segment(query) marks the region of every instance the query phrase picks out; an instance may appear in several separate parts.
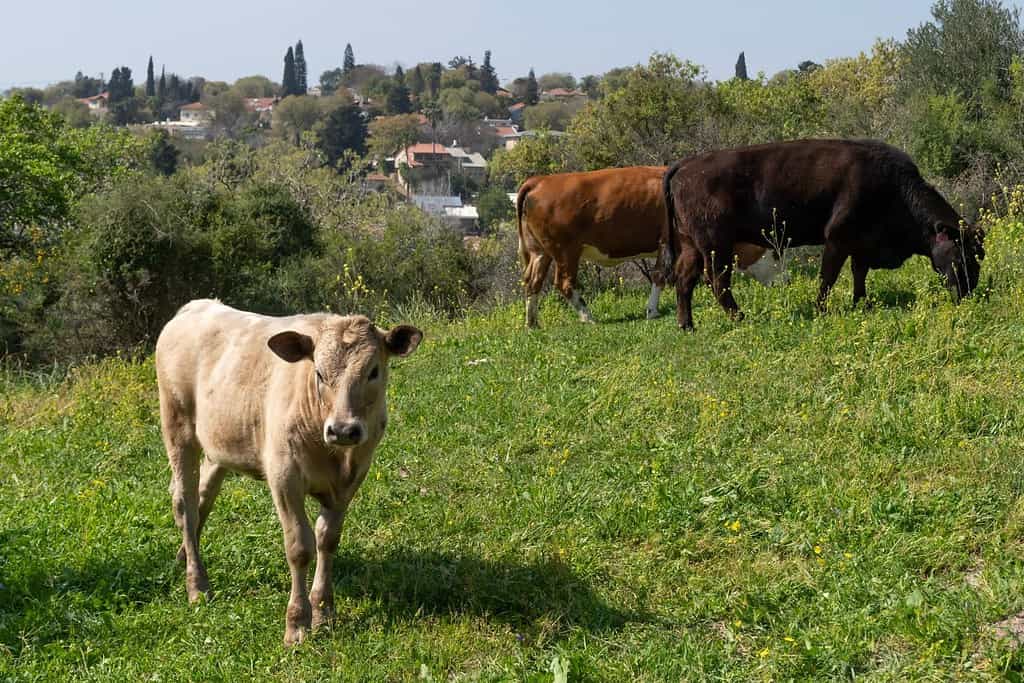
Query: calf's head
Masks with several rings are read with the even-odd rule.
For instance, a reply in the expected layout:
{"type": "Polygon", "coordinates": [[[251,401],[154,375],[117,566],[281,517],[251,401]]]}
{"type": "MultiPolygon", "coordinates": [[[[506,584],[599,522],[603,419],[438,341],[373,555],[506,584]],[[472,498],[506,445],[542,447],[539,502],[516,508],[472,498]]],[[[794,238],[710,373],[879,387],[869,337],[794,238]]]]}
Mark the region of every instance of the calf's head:
{"type": "Polygon", "coordinates": [[[978,284],[980,269],[980,261],[984,256],[981,232],[972,228],[939,229],[931,238],[930,255],[933,267],[944,279],[946,284],[957,300],[970,294],[978,284]]]}
{"type": "Polygon", "coordinates": [[[270,349],[283,360],[292,363],[310,361],[310,387],[314,392],[323,417],[322,436],[325,445],[336,447],[348,447],[362,444],[382,430],[385,416],[385,399],[388,376],[388,360],[393,356],[407,356],[416,350],[424,334],[414,326],[400,325],[388,330],[379,329],[363,316],[329,317],[314,336],[290,330],[275,334],[267,341],[270,349]]]}

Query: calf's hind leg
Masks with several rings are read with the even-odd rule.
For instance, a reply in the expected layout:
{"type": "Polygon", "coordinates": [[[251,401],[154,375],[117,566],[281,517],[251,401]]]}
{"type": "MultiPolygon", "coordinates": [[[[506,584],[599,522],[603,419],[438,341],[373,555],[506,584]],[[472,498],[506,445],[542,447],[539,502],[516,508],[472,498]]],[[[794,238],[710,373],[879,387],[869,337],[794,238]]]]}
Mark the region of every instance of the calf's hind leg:
{"type": "MultiPolygon", "coordinates": [[[[227,473],[227,469],[204,458],[200,468],[199,491],[199,512],[196,541],[198,546],[202,532],[215,500],[219,493],[224,479],[227,473]]],[[[179,548],[178,561],[183,563],[186,559],[186,551],[184,544],[179,548]]]]}

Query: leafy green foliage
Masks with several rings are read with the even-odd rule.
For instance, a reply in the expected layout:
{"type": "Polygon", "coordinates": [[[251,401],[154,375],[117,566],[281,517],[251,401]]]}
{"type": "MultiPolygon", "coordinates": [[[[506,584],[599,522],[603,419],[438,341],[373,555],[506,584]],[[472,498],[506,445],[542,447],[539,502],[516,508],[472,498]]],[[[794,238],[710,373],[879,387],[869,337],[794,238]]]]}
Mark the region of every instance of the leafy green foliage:
{"type": "Polygon", "coordinates": [[[511,220],[515,218],[515,208],[509,200],[507,191],[501,186],[493,185],[480,194],[477,200],[477,205],[480,227],[486,231],[496,229],[500,223],[511,220]]]}

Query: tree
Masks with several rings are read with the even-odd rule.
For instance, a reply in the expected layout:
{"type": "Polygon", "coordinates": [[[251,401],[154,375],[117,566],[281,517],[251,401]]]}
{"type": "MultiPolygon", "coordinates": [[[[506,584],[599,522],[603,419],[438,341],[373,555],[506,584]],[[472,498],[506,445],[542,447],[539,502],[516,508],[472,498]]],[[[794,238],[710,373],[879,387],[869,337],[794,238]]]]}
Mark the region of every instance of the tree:
{"type": "Polygon", "coordinates": [[[441,88],[441,83],[443,68],[440,62],[432,63],[428,80],[428,84],[431,98],[437,98],[441,88]]]}
{"type": "Polygon", "coordinates": [[[532,130],[540,129],[564,131],[573,117],[583,105],[572,105],[568,103],[559,101],[548,101],[524,109],[523,120],[526,128],[532,130]]]}
{"type": "Polygon", "coordinates": [[[499,86],[499,81],[494,68],[491,63],[491,51],[487,50],[484,54],[484,60],[481,68],[479,77],[481,89],[484,92],[492,95],[495,94],[499,86]]]}
{"type": "Polygon", "coordinates": [[[93,124],[95,119],[86,105],[75,98],[71,97],[65,97],[60,100],[51,107],[51,111],[63,117],[72,128],[86,128],[93,124]]]}
{"type": "Polygon", "coordinates": [[[307,68],[302,41],[300,39],[295,46],[294,54],[296,85],[296,90],[295,94],[302,95],[306,95],[308,91],[307,68]]]}
{"type": "Polygon", "coordinates": [[[165,72],[165,66],[162,66],[161,76],[158,85],[157,91],[157,95],[158,99],[162,100],[165,98],[167,89],[167,84],[165,72]]]}
{"type": "Polygon", "coordinates": [[[404,72],[400,66],[397,66],[394,78],[394,84],[388,93],[386,99],[386,106],[389,113],[394,114],[404,114],[412,111],[412,107],[409,91],[405,84],[404,72]]]}
{"type": "Polygon", "coordinates": [[[350,74],[356,65],[353,49],[350,43],[345,46],[343,61],[343,73],[346,75],[350,74]]]}
{"type": "Polygon", "coordinates": [[[156,130],[151,135],[149,142],[149,149],[148,156],[151,166],[160,174],[166,176],[173,175],[177,169],[180,152],[171,142],[167,130],[156,130]]]}
{"type": "MultiPolygon", "coordinates": [[[[579,163],[585,169],[627,165],[661,165],[695,152],[704,151],[717,145],[717,128],[705,126],[707,111],[717,108],[717,91],[709,87],[700,77],[700,68],[692,63],[681,61],[672,55],[654,54],[646,65],[636,67],[629,72],[625,86],[583,109],[572,121],[568,129],[573,151],[578,155],[579,163]]],[[[744,82],[727,80],[727,84],[744,82]]]]}
{"type": "Polygon", "coordinates": [[[410,72],[408,83],[409,90],[411,95],[418,97],[422,95],[426,86],[419,64],[410,72]]]}
{"type": "Polygon", "coordinates": [[[156,97],[156,85],[154,71],[154,66],[152,57],[150,55],[147,68],[147,77],[145,89],[145,93],[147,97],[156,97]]]}
{"type": "Polygon", "coordinates": [[[124,125],[135,121],[139,104],[135,99],[135,93],[131,70],[130,68],[123,66],[113,70],[108,87],[110,112],[113,122],[117,125],[124,125]]]}
{"type": "Polygon", "coordinates": [[[741,51],[735,66],[735,78],[742,80],[749,80],[745,57],[745,53],[741,51]]]}
{"type": "Polygon", "coordinates": [[[392,116],[378,117],[369,123],[369,149],[376,157],[383,158],[389,156],[399,150],[416,143],[420,135],[420,124],[419,117],[413,113],[392,116]]]}
{"type": "Polygon", "coordinates": [[[302,134],[313,129],[322,116],[322,110],[319,98],[293,96],[284,97],[273,109],[273,132],[293,141],[297,146],[300,142],[302,134]]]}
{"type": "Polygon", "coordinates": [[[320,76],[319,81],[321,89],[323,95],[330,95],[336,92],[344,84],[344,73],[340,67],[335,69],[323,71],[320,76]]]}
{"type": "Polygon", "coordinates": [[[492,185],[478,196],[477,204],[480,228],[486,232],[497,229],[501,222],[510,221],[515,218],[515,208],[510,200],[505,189],[499,185],[492,185]]]}
{"type": "Polygon", "coordinates": [[[908,31],[904,47],[906,62],[906,84],[911,92],[919,90],[937,94],[958,93],[967,101],[974,117],[981,116],[980,96],[986,88],[993,87],[1002,99],[1008,98],[1010,87],[1010,66],[1014,56],[1024,52],[1024,33],[1021,28],[1019,8],[1006,8],[1000,0],[938,0],[931,9],[933,20],[908,31]]]}
{"type": "Polygon", "coordinates": [[[140,165],[142,155],[139,139],[125,131],[97,125],[86,130],[73,129],[58,115],[27,103],[16,95],[0,101],[0,193],[0,260],[11,254],[32,250],[34,241],[46,238],[47,228],[64,226],[74,204],[85,195],[99,189],[112,178],[121,177],[140,165]],[[32,236],[32,227],[43,229],[42,237],[32,236]]]}
{"type": "Polygon", "coordinates": [[[246,107],[245,98],[234,88],[233,88],[206,99],[209,106],[216,112],[216,116],[212,123],[215,133],[234,139],[243,135],[256,125],[259,116],[254,112],[252,112],[246,107]]]}
{"type": "Polygon", "coordinates": [[[527,80],[524,101],[528,106],[531,106],[537,104],[539,100],[539,89],[537,80],[533,68],[531,68],[528,75],[527,80]]]}
{"type": "Polygon", "coordinates": [[[317,146],[325,156],[329,164],[340,169],[339,161],[343,167],[346,151],[362,157],[366,152],[367,127],[360,108],[351,102],[344,102],[330,110],[326,117],[317,127],[317,146]]]}
{"type": "Polygon", "coordinates": [[[70,94],[74,97],[80,99],[94,96],[100,93],[103,89],[104,85],[102,79],[95,78],[84,76],[82,72],[78,71],[75,76],[74,85],[70,94]]]}
{"type": "Polygon", "coordinates": [[[541,92],[562,88],[560,89],[572,90],[576,88],[576,80],[570,73],[548,73],[540,77],[539,82],[539,88],[541,92]]]}
{"type": "Polygon", "coordinates": [[[273,82],[267,77],[260,75],[254,75],[237,79],[231,88],[243,98],[261,98],[272,97],[275,93],[277,88],[273,82]]]}
{"type": "Polygon", "coordinates": [[[282,81],[282,97],[286,97],[298,94],[298,85],[293,47],[289,46],[284,58],[284,65],[282,81]]]}
{"type": "Polygon", "coordinates": [[[601,95],[601,80],[598,76],[592,75],[587,75],[580,79],[579,88],[585,93],[586,93],[589,99],[598,99],[601,95]]]}

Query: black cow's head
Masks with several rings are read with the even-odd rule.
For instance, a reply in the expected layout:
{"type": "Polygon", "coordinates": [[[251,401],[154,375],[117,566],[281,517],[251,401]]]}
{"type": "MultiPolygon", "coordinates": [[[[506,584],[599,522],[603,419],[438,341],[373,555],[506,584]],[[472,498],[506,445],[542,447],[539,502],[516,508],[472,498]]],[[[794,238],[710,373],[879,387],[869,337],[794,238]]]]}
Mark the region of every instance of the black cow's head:
{"type": "Polygon", "coordinates": [[[980,269],[980,261],[984,258],[983,233],[976,229],[968,227],[962,229],[939,229],[931,239],[931,248],[930,255],[933,267],[945,279],[946,284],[957,300],[970,294],[978,284],[980,269]]]}

